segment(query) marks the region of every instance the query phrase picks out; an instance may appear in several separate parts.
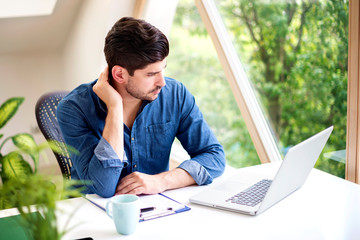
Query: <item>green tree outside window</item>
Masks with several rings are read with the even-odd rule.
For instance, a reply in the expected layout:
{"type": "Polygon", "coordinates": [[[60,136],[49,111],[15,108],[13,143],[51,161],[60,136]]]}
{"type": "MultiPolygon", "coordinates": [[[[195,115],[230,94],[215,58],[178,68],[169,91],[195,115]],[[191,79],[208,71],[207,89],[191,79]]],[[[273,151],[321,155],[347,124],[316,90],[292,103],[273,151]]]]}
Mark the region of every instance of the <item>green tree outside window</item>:
{"type": "MultiPolygon", "coordinates": [[[[348,32],[348,1],[271,1],[217,0],[216,4],[235,46],[249,78],[252,83],[282,153],[285,154],[288,148],[333,124],[334,130],[324,152],[346,149],[346,124],[348,32]]],[[[220,141],[224,145],[228,163],[235,167],[240,167],[257,164],[259,160],[219,62],[193,1],[179,1],[178,7],[170,39],[171,49],[167,74],[180,80],[192,91],[205,116],[220,141]]],[[[334,161],[322,155],[316,165],[318,168],[344,178],[345,172],[345,162],[334,161]]]]}

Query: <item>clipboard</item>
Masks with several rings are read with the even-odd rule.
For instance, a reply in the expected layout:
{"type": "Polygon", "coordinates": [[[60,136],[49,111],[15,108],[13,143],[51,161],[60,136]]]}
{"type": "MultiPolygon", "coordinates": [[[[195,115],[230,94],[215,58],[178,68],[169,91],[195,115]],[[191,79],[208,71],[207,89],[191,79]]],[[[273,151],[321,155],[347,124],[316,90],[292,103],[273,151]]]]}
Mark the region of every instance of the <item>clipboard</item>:
{"type": "MultiPolygon", "coordinates": [[[[139,222],[147,221],[179,213],[187,211],[191,209],[191,208],[161,193],[157,194],[151,195],[143,195],[139,196],[141,204],[140,203],[140,208],[144,209],[147,208],[155,208],[155,209],[147,212],[141,213],[139,222]]],[[[106,212],[106,203],[112,198],[103,198],[96,194],[85,194],[85,198],[93,204],[101,209],[106,212]]]]}

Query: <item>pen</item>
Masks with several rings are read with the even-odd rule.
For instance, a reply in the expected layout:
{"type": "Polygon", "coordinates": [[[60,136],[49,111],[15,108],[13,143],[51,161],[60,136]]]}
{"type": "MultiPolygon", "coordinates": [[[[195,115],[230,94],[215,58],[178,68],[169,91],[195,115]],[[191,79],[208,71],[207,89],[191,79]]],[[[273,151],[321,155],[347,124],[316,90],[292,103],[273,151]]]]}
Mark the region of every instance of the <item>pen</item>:
{"type": "Polygon", "coordinates": [[[157,208],[155,207],[149,207],[145,208],[141,208],[140,211],[142,213],[143,213],[155,210],[157,208]]]}
{"type": "Polygon", "coordinates": [[[155,215],[146,216],[142,216],[141,219],[142,220],[144,221],[160,217],[169,215],[175,213],[175,211],[171,208],[166,208],[168,209],[159,213],[153,214],[155,215]]]}

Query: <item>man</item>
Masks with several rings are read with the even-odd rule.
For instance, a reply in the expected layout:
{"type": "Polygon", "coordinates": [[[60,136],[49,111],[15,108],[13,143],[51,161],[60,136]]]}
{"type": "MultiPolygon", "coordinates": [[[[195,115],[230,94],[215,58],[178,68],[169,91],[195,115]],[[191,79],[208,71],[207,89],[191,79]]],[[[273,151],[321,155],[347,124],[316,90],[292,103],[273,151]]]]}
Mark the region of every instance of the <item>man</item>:
{"type": "Polygon", "coordinates": [[[97,80],[88,84],[81,85],[75,89],[60,102],[57,111],[58,120],[66,143],[76,148],[81,153],[71,156],[73,164],[71,174],[73,179],[89,180],[93,183],[88,188],[87,193],[95,193],[104,197],[109,197],[115,194],[153,194],[194,184],[202,185],[211,183],[214,177],[220,176],[224,172],[225,158],[223,149],[205,121],[195,102],[194,98],[180,82],[163,76],[169,49],[168,41],[165,35],[152,25],[142,20],[126,17],[117,21],[106,37],[104,50],[108,67],[102,72],[97,80]],[[175,169],[169,171],[169,158],[172,144],[176,136],[192,158],[185,161],[175,169]]]}

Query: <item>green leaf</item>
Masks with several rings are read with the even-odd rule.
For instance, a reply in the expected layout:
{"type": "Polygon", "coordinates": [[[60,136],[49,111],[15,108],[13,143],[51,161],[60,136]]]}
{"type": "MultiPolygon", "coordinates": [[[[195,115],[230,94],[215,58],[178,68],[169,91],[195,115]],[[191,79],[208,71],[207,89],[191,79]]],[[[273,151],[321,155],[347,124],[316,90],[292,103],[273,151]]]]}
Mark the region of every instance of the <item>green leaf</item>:
{"type": "Polygon", "coordinates": [[[79,151],[73,147],[62,142],[57,141],[53,140],[50,140],[47,142],[50,147],[52,150],[53,151],[64,156],[70,157],[68,155],[68,153],[79,154],[79,151]]]}
{"type": "Polygon", "coordinates": [[[9,154],[5,155],[2,159],[2,170],[1,175],[3,182],[5,182],[9,179],[14,178],[21,178],[33,173],[32,169],[28,162],[27,162],[23,159],[22,155],[16,152],[10,152],[9,154]]]}
{"type": "Polygon", "coordinates": [[[33,150],[37,148],[37,145],[32,135],[31,135],[27,133],[20,133],[22,134],[18,134],[12,137],[12,140],[15,146],[16,146],[20,149],[24,150],[25,151],[29,151],[33,150]]]}
{"type": "Polygon", "coordinates": [[[38,147],[32,135],[31,135],[27,133],[20,133],[22,134],[18,134],[12,137],[12,140],[15,146],[16,146],[20,149],[26,152],[31,153],[35,151],[37,151],[37,147],[38,147]]]}
{"type": "Polygon", "coordinates": [[[26,153],[30,155],[34,162],[36,171],[37,169],[39,158],[39,152],[38,147],[32,135],[25,133],[21,133],[23,134],[18,134],[12,137],[12,140],[15,146],[16,146],[21,150],[26,153]]]}
{"type": "Polygon", "coordinates": [[[24,101],[24,98],[20,97],[14,97],[16,98],[11,98],[4,102],[0,107],[0,129],[11,119],[16,112],[21,103],[24,101]]]}

